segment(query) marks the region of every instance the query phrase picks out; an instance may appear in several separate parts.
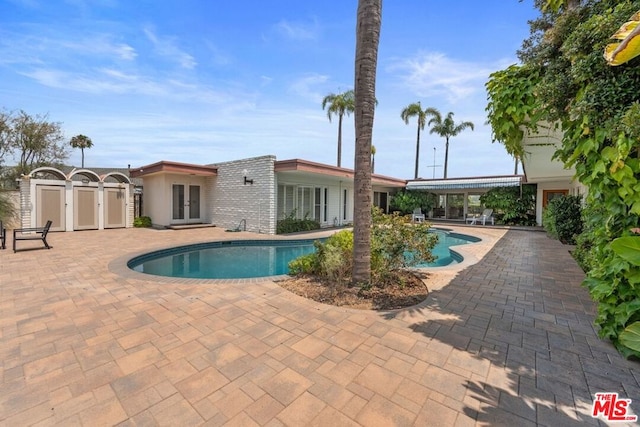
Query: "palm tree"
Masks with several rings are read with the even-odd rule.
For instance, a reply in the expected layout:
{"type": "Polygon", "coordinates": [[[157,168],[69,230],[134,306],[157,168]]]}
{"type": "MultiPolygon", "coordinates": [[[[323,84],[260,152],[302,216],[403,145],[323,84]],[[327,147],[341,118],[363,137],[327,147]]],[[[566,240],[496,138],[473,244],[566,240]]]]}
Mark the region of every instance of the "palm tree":
{"type": "Polygon", "coordinates": [[[337,115],[339,119],[338,130],[337,166],[341,168],[342,133],[342,124],[344,115],[349,116],[351,112],[353,112],[355,108],[354,99],[354,90],[350,90],[343,93],[337,94],[332,93],[326,96],[325,97],[322,102],[323,111],[328,104],[327,115],[330,122],[333,115],[337,115]]]}
{"type": "Polygon", "coordinates": [[[92,140],[88,137],[84,135],[80,134],[72,137],[70,141],[70,145],[74,148],[80,148],[81,150],[82,158],[81,167],[84,168],[84,148],[91,148],[93,145],[92,140]]]}
{"type": "Polygon", "coordinates": [[[381,24],[382,0],[359,0],[357,13],[355,66],[355,126],[356,140],[355,144],[354,191],[354,242],[352,279],[353,283],[371,283],[371,231],[372,219],[371,215],[372,203],[371,164],[371,147],[376,99],[375,94],[377,59],[381,24]]]}
{"type": "Polygon", "coordinates": [[[409,118],[413,117],[417,117],[417,125],[418,123],[417,132],[416,147],[415,168],[414,179],[418,179],[420,142],[420,132],[425,128],[427,116],[435,116],[439,111],[430,107],[423,110],[419,102],[410,104],[401,111],[401,118],[404,120],[405,124],[409,124],[409,118]]]}
{"type": "Polygon", "coordinates": [[[455,124],[453,117],[454,113],[450,111],[443,120],[440,112],[436,110],[436,114],[434,116],[428,123],[431,128],[429,133],[435,133],[442,137],[444,137],[446,142],[445,147],[444,176],[445,180],[447,177],[448,156],[449,142],[450,138],[457,135],[467,128],[474,130],[474,123],[467,121],[455,124]]]}
{"type": "Polygon", "coordinates": [[[373,144],[371,147],[372,160],[371,165],[371,172],[374,173],[375,173],[375,162],[376,148],[373,144]]]}

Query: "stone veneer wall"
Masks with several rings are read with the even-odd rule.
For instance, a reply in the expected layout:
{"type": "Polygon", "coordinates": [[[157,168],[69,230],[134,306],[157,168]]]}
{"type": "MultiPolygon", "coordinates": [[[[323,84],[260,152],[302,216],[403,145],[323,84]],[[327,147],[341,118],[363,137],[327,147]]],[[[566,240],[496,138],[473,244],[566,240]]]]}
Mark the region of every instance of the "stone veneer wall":
{"type": "Polygon", "coordinates": [[[216,164],[218,171],[215,184],[212,188],[211,200],[212,208],[212,222],[218,226],[228,229],[234,229],[239,226],[242,220],[246,220],[246,230],[254,232],[269,234],[275,234],[276,226],[275,174],[274,170],[275,156],[270,155],[216,164]],[[244,184],[244,170],[248,179],[253,180],[253,184],[244,184]]]}

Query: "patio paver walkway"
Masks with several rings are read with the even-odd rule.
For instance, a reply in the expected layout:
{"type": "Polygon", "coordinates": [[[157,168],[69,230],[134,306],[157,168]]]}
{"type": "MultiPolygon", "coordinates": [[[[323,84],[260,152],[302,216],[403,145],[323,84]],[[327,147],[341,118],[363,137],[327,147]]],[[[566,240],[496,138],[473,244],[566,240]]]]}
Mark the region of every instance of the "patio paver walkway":
{"type": "Polygon", "coordinates": [[[183,425],[354,426],[591,425],[603,424],[589,416],[595,392],[616,392],[632,401],[633,412],[640,415],[640,363],[624,360],[609,343],[599,339],[592,324],[596,308],[580,285],[583,275],[564,247],[541,233],[518,231],[494,231],[499,242],[477,263],[460,271],[447,286],[439,287],[419,306],[392,312],[357,311],[318,304],[288,293],[270,281],[229,281],[197,284],[182,280],[169,281],[120,273],[116,263],[124,255],[161,247],[220,238],[267,238],[243,233],[225,233],[218,229],[173,231],[131,229],[52,234],[50,241],[55,249],[21,252],[0,251],[0,426],[37,425],[183,425]]]}

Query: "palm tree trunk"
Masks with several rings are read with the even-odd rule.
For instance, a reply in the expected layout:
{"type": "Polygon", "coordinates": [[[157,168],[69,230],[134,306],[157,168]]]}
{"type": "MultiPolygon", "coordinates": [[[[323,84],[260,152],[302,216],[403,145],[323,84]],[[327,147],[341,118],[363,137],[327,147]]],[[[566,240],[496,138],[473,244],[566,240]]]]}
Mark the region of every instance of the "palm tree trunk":
{"type": "Polygon", "coordinates": [[[371,283],[371,230],[372,220],[371,216],[372,202],[371,167],[371,147],[376,97],[375,93],[377,58],[381,24],[382,0],[359,0],[357,15],[357,33],[355,63],[355,127],[356,135],[354,185],[354,245],[352,279],[353,283],[371,283]]]}
{"type": "Polygon", "coordinates": [[[337,157],[337,167],[341,167],[341,158],[342,138],[342,129],[343,115],[341,114],[339,115],[338,132],[338,136],[337,157]]]}
{"type": "Polygon", "coordinates": [[[514,174],[514,175],[518,175],[518,159],[519,158],[515,157],[514,174]]]}
{"type": "Polygon", "coordinates": [[[374,173],[375,173],[375,155],[372,155],[372,159],[371,172],[374,173]]]}
{"type": "Polygon", "coordinates": [[[447,136],[445,146],[445,151],[444,170],[444,179],[448,178],[447,177],[448,158],[449,140],[449,139],[447,136]]]}
{"type": "Polygon", "coordinates": [[[418,120],[417,135],[416,148],[415,169],[414,175],[414,179],[418,179],[419,165],[419,161],[420,141],[420,120],[418,120]]]}
{"type": "Polygon", "coordinates": [[[81,159],[82,157],[81,164],[81,168],[84,168],[84,148],[81,148],[81,159]]]}

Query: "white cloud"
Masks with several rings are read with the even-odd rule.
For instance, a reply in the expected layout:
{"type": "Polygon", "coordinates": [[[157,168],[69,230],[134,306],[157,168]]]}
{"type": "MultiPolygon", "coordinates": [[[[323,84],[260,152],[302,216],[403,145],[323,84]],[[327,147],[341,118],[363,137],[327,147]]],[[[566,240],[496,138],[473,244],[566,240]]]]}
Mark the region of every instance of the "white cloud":
{"type": "Polygon", "coordinates": [[[0,32],[0,63],[11,64],[39,64],[59,62],[66,62],[99,58],[103,61],[125,61],[130,62],[136,60],[137,52],[133,47],[126,43],[114,41],[114,36],[102,33],[85,34],[81,37],[67,38],[62,37],[58,34],[52,34],[46,29],[38,27],[30,27],[23,32],[0,32]]]}
{"type": "Polygon", "coordinates": [[[148,39],[153,43],[155,50],[158,54],[167,58],[180,64],[181,67],[188,69],[192,69],[196,67],[197,63],[194,57],[180,49],[176,44],[176,40],[174,38],[164,37],[162,38],[156,35],[152,28],[147,27],[143,30],[148,39]]]}
{"type": "Polygon", "coordinates": [[[294,81],[289,87],[289,92],[290,92],[314,102],[320,102],[325,95],[319,91],[319,86],[328,81],[329,76],[314,73],[312,74],[308,74],[294,81]]]}
{"type": "Polygon", "coordinates": [[[452,104],[462,100],[477,92],[482,91],[490,73],[501,67],[497,64],[487,64],[470,62],[453,59],[442,53],[427,53],[421,52],[412,57],[399,60],[387,67],[387,71],[398,74],[399,81],[411,91],[422,97],[432,97],[443,96],[452,104]]]}
{"type": "Polygon", "coordinates": [[[318,25],[316,21],[311,23],[293,22],[282,20],[274,26],[277,33],[289,39],[296,40],[314,40],[318,38],[318,25]]]}

